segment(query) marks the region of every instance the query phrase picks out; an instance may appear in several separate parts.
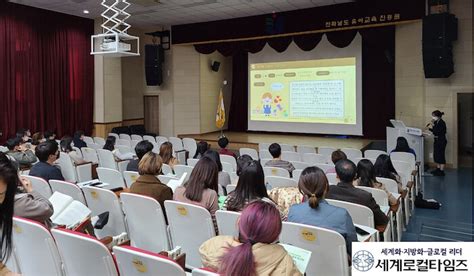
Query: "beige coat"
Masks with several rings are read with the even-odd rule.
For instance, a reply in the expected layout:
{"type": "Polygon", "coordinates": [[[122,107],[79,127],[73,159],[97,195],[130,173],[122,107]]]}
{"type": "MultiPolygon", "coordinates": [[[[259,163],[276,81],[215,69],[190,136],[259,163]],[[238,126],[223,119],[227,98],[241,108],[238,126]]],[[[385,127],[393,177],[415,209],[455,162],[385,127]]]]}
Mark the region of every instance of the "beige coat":
{"type": "MultiPolygon", "coordinates": [[[[256,264],[256,271],[258,276],[270,275],[287,276],[302,275],[296,267],[292,259],[281,245],[275,244],[268,244],[258,243],[253,245],[252,250],[256,264]]],[[[230,236],[216,236],[203,243],[199,249],[203,266],[218,271],[220,266],[220,259],[226,252],[229,246],[235,247],[241,244],[230,236]]]]}

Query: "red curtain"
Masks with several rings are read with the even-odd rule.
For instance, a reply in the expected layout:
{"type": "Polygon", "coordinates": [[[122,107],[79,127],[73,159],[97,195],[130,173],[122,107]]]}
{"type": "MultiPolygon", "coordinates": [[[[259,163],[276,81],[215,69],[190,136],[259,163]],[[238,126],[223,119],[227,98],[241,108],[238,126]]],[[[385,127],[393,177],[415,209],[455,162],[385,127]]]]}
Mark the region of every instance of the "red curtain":
{"type": "Polygon", "coordinates": [[[94,69],[93,58],[90,54],[90,37],[93,33],[94,27],[93,20],[58,13],[0,1],[0,130],[3,134],[0,138],[2,142],[14,135],[18,128],[30,128],[32,132],[48,130],[54,130],[58,136],[71,134],[76,130],[84,130],[87,134],[91,133],[93,125],[94,69]]]}

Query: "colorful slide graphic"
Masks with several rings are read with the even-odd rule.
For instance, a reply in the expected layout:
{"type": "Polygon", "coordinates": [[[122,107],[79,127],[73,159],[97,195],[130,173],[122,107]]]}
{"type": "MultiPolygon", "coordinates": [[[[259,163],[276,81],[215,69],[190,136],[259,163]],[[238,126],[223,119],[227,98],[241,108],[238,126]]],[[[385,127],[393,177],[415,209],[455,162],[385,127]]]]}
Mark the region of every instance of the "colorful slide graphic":
{"type": "Polygon", "coordinates": [[[261,121],[342,124],[356,124],[356,57],[342,58],[269,63],[258,63],[250,64],[249,78],[250,82],[250,120],[261,121]]]}

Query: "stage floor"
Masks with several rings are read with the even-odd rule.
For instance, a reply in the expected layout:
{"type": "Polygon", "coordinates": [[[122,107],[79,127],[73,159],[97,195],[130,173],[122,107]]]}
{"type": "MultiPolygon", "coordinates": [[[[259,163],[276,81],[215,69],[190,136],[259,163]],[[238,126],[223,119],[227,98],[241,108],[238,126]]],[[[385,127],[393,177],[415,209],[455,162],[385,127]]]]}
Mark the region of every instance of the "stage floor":
{"type": "MultiPolygon", "coordinates": [[[[348,138],[326,137],[314,135],[294,134],[279,134],[271,133],[249,132],[232,132],[224,131],[225,136],[230,140],[229,149],[236,150],[242,147],[246,147],[258,149],[258,143],[271,143],[275,142],[293,145],[306,145],[316,147],[325,146],[339,148],[353,148],[362,149],[370,144],[373,140],[358,138],[348,138]]],[[[211,144],[212,148],[217,148],[217,141],[220,135],[220,132],[212,132],[212,133],[188,135],[179,135],[180,138],[193,138],[197,141],[204,140],[211,144]]]]}

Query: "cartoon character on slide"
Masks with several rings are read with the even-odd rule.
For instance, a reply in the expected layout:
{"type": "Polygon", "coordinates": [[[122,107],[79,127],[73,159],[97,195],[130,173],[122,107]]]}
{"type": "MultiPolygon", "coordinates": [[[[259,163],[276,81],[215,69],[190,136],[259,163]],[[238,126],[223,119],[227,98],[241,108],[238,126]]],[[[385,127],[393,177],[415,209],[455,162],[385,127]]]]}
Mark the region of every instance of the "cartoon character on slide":
{"type": "Polygon", "coordinates": [[[262,95],[262,102],[263,112],[265,116],[270,116],[270,115],[272,111],[272,94],[268,92],[262,95]]]}

